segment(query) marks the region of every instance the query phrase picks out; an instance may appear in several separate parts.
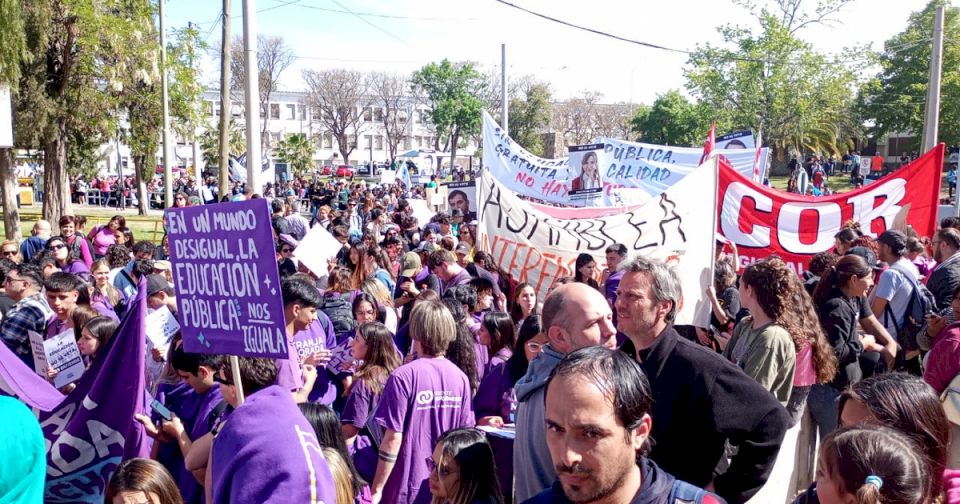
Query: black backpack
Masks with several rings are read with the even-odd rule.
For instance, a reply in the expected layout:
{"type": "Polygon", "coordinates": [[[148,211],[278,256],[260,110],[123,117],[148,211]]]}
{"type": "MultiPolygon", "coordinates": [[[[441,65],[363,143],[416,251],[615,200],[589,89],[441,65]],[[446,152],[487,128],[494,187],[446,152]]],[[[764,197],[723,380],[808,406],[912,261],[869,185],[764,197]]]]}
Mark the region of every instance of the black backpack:
{"type": "Polygon", "coordinates": [[[332,323],[338,341],[342,341],[345,334],[356,328],[356,321],[353,315],[350,298],[345,298],[343,294],[336,293],[332,293],[324,296],[324,300],[318,309],[326,314],[332,323]]]}
{"type": "MultiPolygon", "coordinates": [[[[935,311],[936,301],[933,295],[919,279],[913,282],[913,288],[905,310],[902,324],[896,322],[896,317],[888,303],[884,311],[884,318],[891,317],[897,329],[897,341],[906,353],[920,349],[917,340],[917,336],[923,329],[926,322],[925,317],[935,311]]],[[[891,268],[901,273],[909,279],[912,275],[891,265],[891,268]]]]}

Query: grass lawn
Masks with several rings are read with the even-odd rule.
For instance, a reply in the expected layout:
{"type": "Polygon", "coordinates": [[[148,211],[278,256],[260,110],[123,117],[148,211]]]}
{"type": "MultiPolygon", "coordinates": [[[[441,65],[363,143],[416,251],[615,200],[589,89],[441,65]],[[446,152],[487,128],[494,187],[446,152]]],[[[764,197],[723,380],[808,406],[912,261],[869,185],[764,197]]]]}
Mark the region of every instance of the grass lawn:
{"type": "MultiPolygon", "coordinates": [[[[108,209],[98,206],[74,205],[74,214],[87,216],[87,225],[85,230],[87,234],[94,226],[107,223],[112,216],[119,214],[125,217],[128,226],[132,231],[136,240],[150,240],[158,244],[163,236],[162,211],[150,209],[147,216],[138,216],[136,209],[130,208],[120,212],[115,209],[108,209]]],[[[20,208],[22,230],[24,237],[29,236],[33,225],[40,217],[42,204],[27,205],[20,208]]],[[[0,219],[0,237],[4,232],[4,227],[2,219],[0,219]]],[[[53,235],[59,234],[56,223],[52,223],[54,230],[53,235]]]]}
{"type": "MultiPolygon", "coordinates": [[[[849,175],[843,176],[836,175],[827,179],[827,184],[834,192],[839,193],[850,191],[854,188],[850,182],[849,175]]],[[[770,176],[770,181],[774,188],[781,190],[786,190],[790,176],[770,176]]],[[[942,176],[940,198],[947,198],[949,186],[946,179],[945,172],[942,176]]]]}

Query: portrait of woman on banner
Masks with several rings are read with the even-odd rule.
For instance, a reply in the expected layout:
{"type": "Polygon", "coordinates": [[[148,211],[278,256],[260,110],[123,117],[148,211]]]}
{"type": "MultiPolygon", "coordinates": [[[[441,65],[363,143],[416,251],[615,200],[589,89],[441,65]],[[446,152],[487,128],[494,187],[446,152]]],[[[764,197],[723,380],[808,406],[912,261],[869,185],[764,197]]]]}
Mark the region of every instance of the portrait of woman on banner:
{"type": "Polygon", "coordinates": [[[587,152],[583,154],[581,165],[581,172],[579,176],[571,182],[571,191],[602,188],[602,180],[599,172],[598,159],[596,152],[587,152]]]}

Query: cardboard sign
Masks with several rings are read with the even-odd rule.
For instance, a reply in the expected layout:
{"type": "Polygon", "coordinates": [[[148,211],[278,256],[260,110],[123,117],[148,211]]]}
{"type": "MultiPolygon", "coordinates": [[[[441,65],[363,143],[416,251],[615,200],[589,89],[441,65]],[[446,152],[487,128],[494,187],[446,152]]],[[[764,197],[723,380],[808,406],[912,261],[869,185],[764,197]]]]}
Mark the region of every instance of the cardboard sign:
{"type": "Polygon", "coordinates": [[[177,291],[177,300],[185,351],[195,353],[220,354],[257,357],[288,358],[288,352],[278,270],[271,222],[266,198],[167,210],[170,254],[177,291]]]}
{"type": "Polygon", "coordinates": [[[34,359],[35,372],[46,379],[47,374],[48,364],[45,351],[43,335],[28,330],[28,334],[34,359]]]}
{"type": "Polygon", "coordinates": [[[294,258],[318,276],[327,275],[329,261],[337,256],[343,245],[319,224],[315,224],[309,231],[293,252],[294,258]]]}
{"type": "Polygon", "coordinates": [[[348,338],[346,341],[331,349],[332,355],[330,360],[327,365],[327,368],[334,372],[343,372],[345,367],[349,367],[354,361],[352,354],[352,344],[353,338],[348,338]]]}

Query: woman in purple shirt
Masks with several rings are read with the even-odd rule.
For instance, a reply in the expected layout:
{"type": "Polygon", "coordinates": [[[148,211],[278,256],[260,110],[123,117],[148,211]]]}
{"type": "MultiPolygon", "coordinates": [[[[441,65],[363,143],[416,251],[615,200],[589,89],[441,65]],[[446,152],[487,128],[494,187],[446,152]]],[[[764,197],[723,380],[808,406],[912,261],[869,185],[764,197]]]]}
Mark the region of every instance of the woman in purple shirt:
{"type": "Polygon", "coordinates": [[[484,314],[477,333],[479,343],[487,347],[490,357],[487,370],[482,374],[485,374],[496,365],[505,363],[513,354],[513,349],[516,344],[515,327],[509,314],[501,311],[491,311],[484,314]]]}
{"type": "Polygon", "coordinates": [[[352,357],[360,364],[353,377],[352,383],[346,393],[346,400],[340,420],[344,437],[358,471],[368,481],[372,480],[376,470],[376,447],[382,440],[382,429],[372,421],[373,414],[376,410],[388,376],[402,364],[395,348],[392,335],[382,323],[372,322],[360,326],[351,345],[352,357]]]}
{"type": "Polygon", "coordinates": [[[90,271],[87,265],[81,260],[75,257],[72,249],[61,235],[50,238],[47,243],[46,248],[52,250],[57,264],[61,271],[75,274],[84,279],[88,279],[90,275],[90,271]]]}
{"type": "Polygon", "coordinates": [[[433,453],[435,445],[444,432],[456,428],[473,426],[475,422],[468,379],[464,373],[443,356],[456,333],[454,318],[443,304],[434,302],[421,302],[414,307],[409,324],[417,359],[396,369],[387,380],[374,420],[385,432],[379,448],[379,462],[371,488],[374,502],[417,504],[427,504],[432,500],[428,484],[430,469],[426,461],[433,453]]]}

